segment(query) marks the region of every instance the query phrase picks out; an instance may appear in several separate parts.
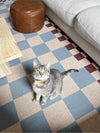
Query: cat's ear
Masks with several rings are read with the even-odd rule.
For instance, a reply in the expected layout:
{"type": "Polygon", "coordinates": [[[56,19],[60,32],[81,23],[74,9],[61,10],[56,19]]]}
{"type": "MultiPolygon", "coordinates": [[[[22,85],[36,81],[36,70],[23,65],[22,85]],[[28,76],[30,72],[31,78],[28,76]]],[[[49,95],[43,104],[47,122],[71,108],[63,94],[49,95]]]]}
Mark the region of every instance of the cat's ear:
{"type": "Polygon", "coordinates": [[[49,62],[46,64],[46,67],[49,71],[50,67],[50,62],[49,62]]]}
{"type": "Polygon", "coordinates": [[[38,63],[35,59],[33,62],[33,67],[35,67],[39,64],[38,63]]]}

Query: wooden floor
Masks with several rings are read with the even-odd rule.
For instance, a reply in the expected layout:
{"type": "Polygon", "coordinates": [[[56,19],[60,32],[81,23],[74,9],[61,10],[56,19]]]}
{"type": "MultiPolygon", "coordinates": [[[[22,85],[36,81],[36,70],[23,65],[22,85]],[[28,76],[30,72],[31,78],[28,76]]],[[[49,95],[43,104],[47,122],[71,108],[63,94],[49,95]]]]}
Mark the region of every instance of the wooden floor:
{"type": "Polygon", "coordinates": [[[5,64],[0,64],[0,78],[1,78],[8,75],[12,73],[8,65],[8,63],[3,63],[5,64]]]}
{"type": "Polygon", "coordinates": [[[20,57],[22,56],[22,54],[16,43],[12,34],[9,28],[9,27],[6,22],[4,18],[0,18],[0,78],[5,76],[12,73],[11,72],[11,71],[7,63],[7,62],[20,57]]]}

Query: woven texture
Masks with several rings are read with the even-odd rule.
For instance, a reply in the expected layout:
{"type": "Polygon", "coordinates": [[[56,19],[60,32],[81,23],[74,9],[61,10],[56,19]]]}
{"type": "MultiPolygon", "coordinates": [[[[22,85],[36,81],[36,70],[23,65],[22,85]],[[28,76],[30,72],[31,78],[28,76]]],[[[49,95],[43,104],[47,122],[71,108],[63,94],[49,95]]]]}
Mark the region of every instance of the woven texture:
{"type": "Polygon", "coordinates": [[[79,48],[66,36],[51,22],[46,17],[44,27],[38,32],[33,33],[29,34],[23,34],[16,31],[12,29],[10,22],[9,15],[9,9],[12,2],[11,0],[4,3],[0,1],[0,17],[4,17],[9,26],[10,29],[23,55],[22,57],[17,59],[10,62],[9,63],[12,73],[12,74],[6,77],[0,79],[0,131],[5,132],[12,132],[10,131],[17,132],[54,132],[52,131],[61,132],[96,132],[96,131],[100,132],[100,70],[96,64],[79,48]],[[55,68],[60,70],[62,72],[69,69],[74,68],[80,69],[78,73],[73,73],[64,79],[63,90],[61,94],[56,99],[52,100],[48,99],[46,105],[41,106],[39,102],[33,104],[32,100],[33,96],[31,84],[31,75],[33,68],[33,60],[35,59],[41,64],[47,63],[49,60],[51,63],[51,68],[55,68]]]}

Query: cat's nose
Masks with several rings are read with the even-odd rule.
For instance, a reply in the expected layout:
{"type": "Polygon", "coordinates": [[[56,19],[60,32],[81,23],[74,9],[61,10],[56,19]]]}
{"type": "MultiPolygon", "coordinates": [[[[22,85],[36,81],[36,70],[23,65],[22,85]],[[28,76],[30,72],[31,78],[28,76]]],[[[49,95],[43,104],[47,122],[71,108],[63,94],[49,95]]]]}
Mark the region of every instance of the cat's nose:
{"type": "Polygon", "coordinates": [[[41,72],[40,74],[41,78],[43,74],[41,72]]]}

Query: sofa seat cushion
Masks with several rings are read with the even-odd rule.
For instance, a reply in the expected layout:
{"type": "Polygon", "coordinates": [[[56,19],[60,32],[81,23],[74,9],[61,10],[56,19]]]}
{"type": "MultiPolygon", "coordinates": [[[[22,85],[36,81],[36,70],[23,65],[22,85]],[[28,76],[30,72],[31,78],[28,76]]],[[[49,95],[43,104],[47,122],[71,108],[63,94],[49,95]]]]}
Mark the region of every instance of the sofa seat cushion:
{"type": "Polygon", "coordinates": [[[70,26],[73,26],[74,22],[74,19],[77,14],[81,11],[90,7],[91,7],[95,6],[100,5],[100,0],[76,0],[78,1],[74,0],[42,0],[47,6],[48,7],[57,15],[67,24],[70,26]]]}
{"type": "Polygon", "coordinates": [[[79,33],[80,35],[81,36],[86,40],[96,47],[99,51],[100,49],[100,6],[95,7],[91,8],[90,8],[86,10],[83,11],[77,15],[74,27],[75,27],[75,31],[79,33]]]}

